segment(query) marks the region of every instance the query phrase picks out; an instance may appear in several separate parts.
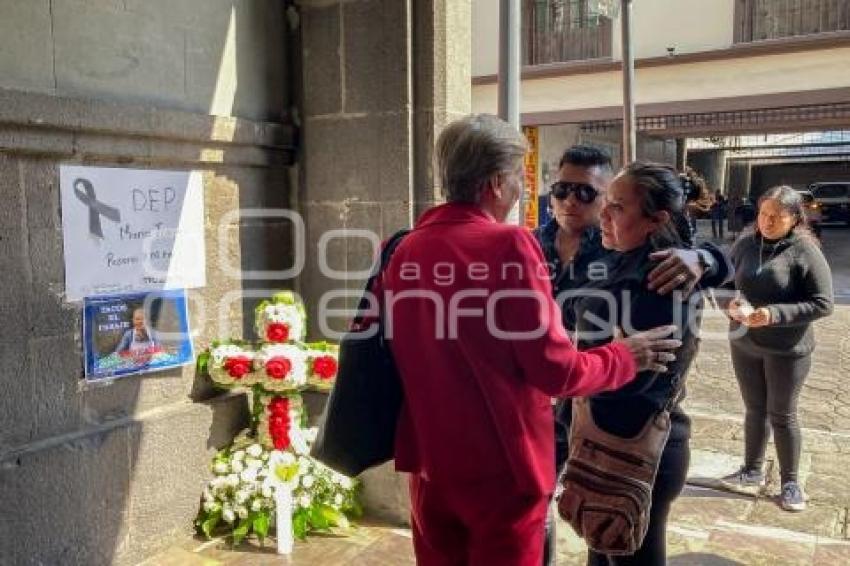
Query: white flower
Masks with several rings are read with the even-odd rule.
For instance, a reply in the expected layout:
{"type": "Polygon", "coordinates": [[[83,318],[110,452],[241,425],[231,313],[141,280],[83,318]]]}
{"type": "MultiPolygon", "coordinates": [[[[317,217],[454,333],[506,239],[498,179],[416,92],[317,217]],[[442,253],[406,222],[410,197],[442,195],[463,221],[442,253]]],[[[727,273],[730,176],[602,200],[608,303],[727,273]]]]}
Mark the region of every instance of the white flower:
{"type": "Polygon", "coordinates": [[[209,501],[204,503],[203,507],[206,512],[211,513],[216,511],[220,508],[220,504],[214,501],[209,501]]]}
{"type": "Polygon", "coordinates": [[[227,463],[219,461],[215,463],[213,470],[215,474],[221,475],[225,475],[229,473],[230,469],[227,463]]]}
{"type": "Polygon", "coordinates": [[[211,486],[208,486],[204,489],[203,494],[203,499],[206,501],[210,501],[214,500],[214,494],[213,494],[211,486]]]}
{"type": "Polygon", "coordinates": [[[233,461],[238,461],[243,459],[245,454],[245,451],[241,450],[237,450],[237,451],[233,453],[232,458],[233,461]]]}
{"type": "Polygon", "coordinates": [[[254,499],[251,504],[251,510],[255,512],[257,512],[261,510],[263,506],[262,500],[260,499],[254,499]]]}
{"type": "Polygon", "coordinates": [[[249,468],[241,472],[240,476],[242,481],[246,483],[254,483],[257,479],[257,469],[249,468]]]}
{"type": "Polygon", "coordinates": [[[242,504],[246,502],[249,498],[249,493],[246,491],[242,489],[238,490],[235,495],[235,500],[238,504],[242,504]]]}
{"type": "Polygon", "coordinates": [[[343,474],[334,473],[333,482],[338,484],[341,487],[346,490],[350,489],[353,484],[352,480],[346,476],[342,475],[343,474]]]}
{"type": "MultiPolygon", "coordinates": [[[[293,427],[290,432],[290,439],[293,450],[300,456],[306,456],[309,452],[309,448],[303,436],[297,427],[293,427]]],[[[290,418],[297,423],[297,420],[290,415],[290,418]]]]}
{"type": "Polygon", "coordinates": [[[235,519],[235,515],[233,510],[229,508],[224,508],[222,512],[222,519],[227,522],[232,523],[235,519]]]}
{"type": "Polygon", "coordinates": [[[338,493],[334,496],[334,501],[335,505],[340,506],[341,506],[344,500],[344,498],[342,494],[338,493]]]}
{"type": "Polygon", "coordinates": [[[309,508],[311,504],[311,499],[309,495],[308,494],[304,494],[300,496],[299,500],[299,504],[300,506],[305,508],[309,508]]]}
{"type": "Polygon", "coordinates": [[[226,475],[227,485],[234,488],[238,486],[239,484],[239,477],[236,473],[232,473],[227,476],[226,475]]]}
{"type": "Polygon", "coordinates": [[[263,464],[262,460],[255,458],[250,457],[245,459],[244,463],[247,469],[257,469],[262,468],[263,464]]]}
{"type": "Polygon", "coordinates": [[[263,454],[263,450],[260,445],[255,443],[249,446],[246,450],[247,454],[253,458],[259,458],[263,454]]]}
{"type": "Polygon", "coordinates": [[[273,491],[272,487],[269,485],[264,485],[261,492],[263,497],[268,498],[272,498],[274,494],[273,491]]]}
{"type": "Polygon", "coordinates": [[[280,464],[286,466],[290,466],[295,464],[296,460],[294,455],[289,452],[283,452],[280,458],[280,464]]]}
{"type": "Polygon", "coordinates": [[[234,460],[233,462],[232,460],[231,466],[232,472],[237,474],[243,471],[244,467],[244,465],[242,461],[238,460],[234,460]]]}
{"type": "Polygon", "coordinates": [[[311,467],[310,460],[307,458],[299,458],[299,474],[303,475],[308,473],[311,467]]]}
{"type": "Polygon", "coordinates": [[[301,483],[304,488],[309,489],[314,485],[315,481],[314,477],[311,475],[306,475],[301,478],[301,483]]]}
{"type": "Polygon", "coordinates": [[[241,519],[243,519],[247,517],[249,513],[248,509],[244,506],[238,506],[235,511],[237,516],[241,519]]]}

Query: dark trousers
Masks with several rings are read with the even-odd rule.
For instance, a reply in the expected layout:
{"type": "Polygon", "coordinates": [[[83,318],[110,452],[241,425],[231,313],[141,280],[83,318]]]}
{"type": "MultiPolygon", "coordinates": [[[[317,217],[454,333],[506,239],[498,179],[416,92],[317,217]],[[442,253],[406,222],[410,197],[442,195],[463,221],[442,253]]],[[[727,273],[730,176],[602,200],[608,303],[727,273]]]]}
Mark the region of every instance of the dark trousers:
{"type": "Polygon", "coordinates": [[[725,219],[712,218],[711,222],[712,228],[712,234],[714,238],[724,239],[725,219]]]}
{"type": "MultiPolygon", "coordinates": [[[[652,504],[649,527],[641,548],[632,556],[608,556],[588,551],[588,566],[610,565],[661,566],[666,565],[666,526],[671,504],[682,491],[686,481],[690,455],[688,435],[683,431],[674,429],[662,455],[652,494],[652,504]]],[[[558,473],[562,471],[568,455],[568,429],[562,424],[556,421],[555,425],[556,455],[556,464],[558,473]]],[[[554,565],[555,546],[554,517],[550,506],[546,521],[546,539],[544,547],[544,566],[554,565]]]]}
{"type": "Polygon", "coordinates": [[[801,436],[797,413],[797,403],[803,383],[811,368],[811,355],[796,357],[759,354],[737,346],[733,342],[731,346],[732,362],[746,408],[745,423],[745,466],[749,469],[762,469],[769,434],[768,421],[773,429],[782,483],[797,480],[797,476],[801,449],[801,436]]]}

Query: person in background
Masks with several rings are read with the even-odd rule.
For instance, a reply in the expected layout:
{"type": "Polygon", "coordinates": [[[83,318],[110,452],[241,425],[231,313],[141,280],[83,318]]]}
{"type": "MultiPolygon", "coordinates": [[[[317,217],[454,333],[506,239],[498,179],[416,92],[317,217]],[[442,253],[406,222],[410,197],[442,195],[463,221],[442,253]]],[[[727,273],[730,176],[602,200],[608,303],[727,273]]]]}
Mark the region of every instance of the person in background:
{"type": "MultiPolygon", "coordinates": [[[[688,240],[696,241],[698,234],[698,228],[697,219],[710,213],[712,204],[711,194],[705,181],[693,168],[686,167],[684,172],[680,174],[688,184],[685,188],[686,192],[685,197],[686,201],[686,205],[683,212],[685,216],[689,221],[691,230],[691,236],[688,240]]],[[[686,234],[682,235],[687,238],[686,234]]]]}
{"type": "Polygon", "coordinates": [[[410,473],[411,521],[416,562],[423,566],[452,564],[540,566],[543,555],[544,521],[554,485],[553,421],[550,398],[580,395],[615,389],[633,380],[637,371],[660,366],[682,342],[665,338],[675,329],[665,326],[582,352],[577,351],[564,329],[539,246],[527,229],[504,223],[522,191],[525,139],[514,127],[491,115],[472,115],[449,124],[440,134],[436,148],[439,176],[447,202],[425,212],[412,231],[401,240],[385,270],[372,287],[376,297],[383,298],[386,336],[401,379],[404,396],[396,433],[395,468],[410,473]]]}
{"type": "Polygon", "coordinates": [[[723,240],[726,220],[728,213],[728,203],[724,195],[718,193],[716,196],[713,204],[711,210],[712,234],[713,238],[723,240]]]}
{"type": "Polygon", "coordinates": [[[817,241],[808,229],[801,195],[790,187],[780,186],[769,190],[760,198],[756,226],[744,232],[732,247],[731,258],[735,268],[734,287],[741,295],[728,303],[732,363],[745,405],[745,454],[743,466],[736,472],[722,479],[727,488],[735,490],[759,490],[765,483],[763,465],[768,437],[768,421],[773,430],[780,469],[781,485],[780,504],[784,510],[797,511],[805,510],[806,498],[797,478],[801,448],[801,433],[797,415],[797,402],[803,384],[810,370],[815,341],[812,322],[833,313],[833,293],[831,272],[817,241]]]}
{"type": "MultiPolygon", "coordinates": [[[[555,298],[561,303],[558,298],[587,286],[593,280],[607,278],[605,258],[611,251],[603,247],[599,223],[606,190],[613,177],[611,158],[606,152],[589,145],[575,145],[565,151],[559,163],[558,180],[550,189],[549,200],[554,218],[533,232],[540,244],[549,267],[555,298]]],[[[719,286],[731,276],[732,268],[723,252],[715,244],[705,243],[693,250],[684,240],[678,246],[653,252],[649,257],[655,268],[649,274],[648,287],[663,295],[679,290],[689,295],[697,284],[705,288],[719,286]]],[[[561,471],[566,460],[568,447],[566,427],[570,420],[571,406],[567,400],[555,403],[555,446],[557,474],[561,471]]],[[[552,533],[552,516],[547,526],[546,564],[554,558],[554,537],[552,533]]],[[[574,330],[575,322],[570,309],[562,309],[563,325],[569,330],[574,330]]],[[[675,221],[691,230],[683,214],[678,214],[675,221]]],[[[687,176],[690,193],[696,195],[699,189],[687,176]]]]}

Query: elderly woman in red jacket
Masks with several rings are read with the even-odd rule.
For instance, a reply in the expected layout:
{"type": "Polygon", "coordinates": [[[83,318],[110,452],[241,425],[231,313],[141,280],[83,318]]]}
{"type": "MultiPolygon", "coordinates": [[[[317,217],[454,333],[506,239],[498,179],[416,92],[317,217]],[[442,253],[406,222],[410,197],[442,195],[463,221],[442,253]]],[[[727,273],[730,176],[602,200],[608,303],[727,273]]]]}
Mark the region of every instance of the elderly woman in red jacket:
{"type": "Polygon", "coordinates": [[[447,203],[427,210],[397,248],[384,273],[373,289],[383,305],[391,349],[399,370],[405,395],[396,436],[396,468],[409,473],[414,545],[418,564],[539,565],[542,561],[544,522],[548,502],[554,488],[553,421],[550,399],[617,389],[632,380],[640,369],[666,367],[680,343],[667,338],[672,327],[655,329],[584,352],[577,351],[564,330],[540,247],[528,230],[504,223],[522,189],[525,140],[513,127],[491,115],[474,115],[452,123],[442,132],[437,145],[439,173],[447,203]]]}

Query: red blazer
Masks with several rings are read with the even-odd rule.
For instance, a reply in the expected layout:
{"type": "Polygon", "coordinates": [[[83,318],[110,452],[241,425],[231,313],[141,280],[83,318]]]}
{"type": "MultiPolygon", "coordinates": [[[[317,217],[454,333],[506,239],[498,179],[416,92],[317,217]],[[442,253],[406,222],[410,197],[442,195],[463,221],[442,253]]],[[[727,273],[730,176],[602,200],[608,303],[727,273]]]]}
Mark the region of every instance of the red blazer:
{"type": "Polygon", "coordinates": [[[633,379],[637,370],[633,357],[621,343],[582,352],[578,352],[562,326],[559,308],[552,298],[548,269],[538,243],[526,229],[497,222],[477,206],[452,203],[431,208],[398,246],[384,274],[374,289],[385,303],[390,346],[400,373],[405,396],[396,437],[396,469],[421,475],[436,484],[451,482],[456,486],[489,478],[513,478],[519,493],[550,494],[555,484],[552,397],[580,396],[618,388],[633,379]],[[535,337],[524,340],[499,333],[524,332],[535,337]]]}

